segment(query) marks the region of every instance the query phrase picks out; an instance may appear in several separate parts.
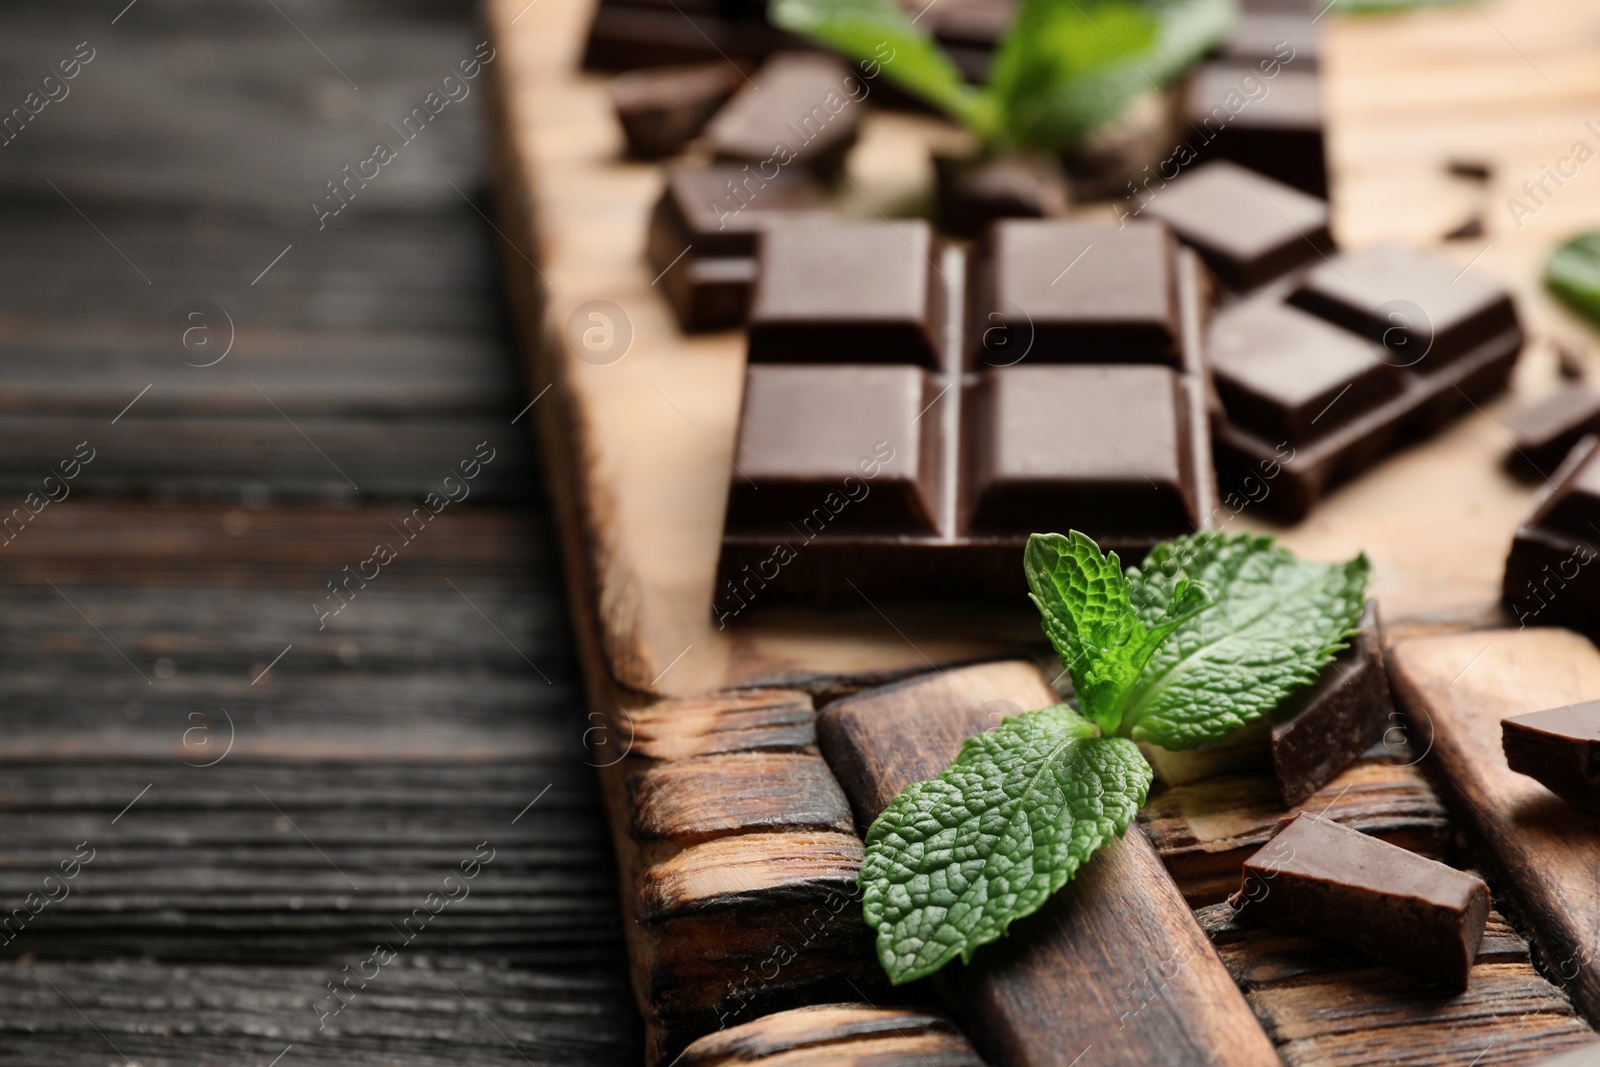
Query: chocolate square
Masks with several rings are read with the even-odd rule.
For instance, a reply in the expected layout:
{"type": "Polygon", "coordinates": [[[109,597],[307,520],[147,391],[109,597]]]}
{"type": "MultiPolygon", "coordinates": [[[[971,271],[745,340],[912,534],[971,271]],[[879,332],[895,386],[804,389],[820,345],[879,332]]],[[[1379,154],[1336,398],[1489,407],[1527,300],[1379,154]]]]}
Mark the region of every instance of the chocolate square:
{"type": "Polygon", "coordinates": [[[1160,223],[1136,221],[1122,226],[1061,220],[1002,220],[992,226],[977,276],[975,317],[972,330],[976,358],[991,365],[1025,358],[1032,362],[1109,363],[1159,362],[1177,366],[1181,360],[1178,304],[1174,274],[1174,245],[1170,232],[1160,223]],[[1008,349],[999,359],[989,343],[998,328],[1007,336],[1008,349]]]}
{"type": "Polygon", "coordinates": [[[1164,367],[1116,366],[1021,366],[988,370],[969,396],[967,459],[970,480],[964,503],[967,527],[976,532],[1013,534],[1078,529],[1094,535],[1147,533],[1160,539],[1194,531],[1197,520],[1186,389],[1178,375],[1164,367]]]}
{"type": "Polygon", "coordinates": [[[1165,221],[1181,241],[1195,248],[1224,284],[1237,291],[1255,287],[1306,262],[1316,261],[1334,250],[1327,203],[1268,177],[1223,160],[1199,167],[1156,191],[1141,213],[1165,221]]]}
{"type": "Polygon", "coordinates": [[[1545,710],[1508,718],[1502,721],[1502,743],[1508,766],[1511,770],[1534,778],[1568,802],[1600,814],[1600,700],[1545,710]]]}
{"type": "Polygon", "coordinates": [[[729,531],[774,533],[808,540],[825,532],[880,530],[902,533],[933,533],[938,523],[940,491],[938,419],[920,417],[936,397],[929,375],[912,366],[856,366],[773,365],[749,367],[727,514],[729,531]]]}
{"type": "Polygon", "coordinates": [[[1387,243],[1340,256],[1313,269],[1290,298],[1292,303],[1381,342],[1395,353],[1393,362],[1420,374],[1432,373],[1485,341],[1516,327],[1515,311],[1507,291],[1464,268],[1399,244],[1387,243]]]}
{"type": "Polygon", "coordinates": [[[1217,391],[1230,422],[1266,440],[1298,445],[1334,430],[1402,391],[1405,373],[1379,360],[1373,345],[1358,336],[1272,299],[1243,301],[1218,313],[1209,330],[1209,355],[1217,391]]]}
{"type": "Polygon", "coordinates": [[[942,345],[943,285],[936,264],[941,253],[931,226],[920,219],[891,222],[839,220],[772,226],[760,237],[759,252],[760,269],[750,313],[749,358],[751,362],[913,363],[938,370],[942,345]]]}
{"type": "Polygon", "coordinates": [[[858,75],[836,58],[814,53],[784,53],[770,58],[708,125],[705,133],[718,159],[752,163],[766,169],[797,164],[825,171],[837,170],[854,141],[864,106],[861,102],[866,90],[858,75]]]}
{"type": "Polygon", "coordinates": [[[1548,494],[1532,516],[1530,524],[1586,541],[1600,541],[1600,448],[1594,448],[1548,494]]]}
{"type": "Polygon", "coordinates": [[[1503,421],[1514,449],[1508,456],[1508,463],[1516,472],[1526,475],[1548,477],[1561,463],[1581,438],[1600,431],[1600,394],[1582,384],[1568,384],[1536,404],[1509,413],[1503,421]]]}

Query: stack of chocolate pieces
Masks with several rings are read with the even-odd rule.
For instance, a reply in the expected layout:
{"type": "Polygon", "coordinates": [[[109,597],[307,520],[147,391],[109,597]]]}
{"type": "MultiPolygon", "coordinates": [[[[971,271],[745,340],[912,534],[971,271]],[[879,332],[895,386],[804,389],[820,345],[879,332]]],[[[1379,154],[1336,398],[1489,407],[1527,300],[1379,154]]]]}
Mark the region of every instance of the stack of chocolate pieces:
{"type": "Polygon", "coordinates": [[[1229,40],[1211,58],[1191,71],[1183,98],[1179,167],[1195,159],[1229,159],[1316,196],[1327,196],[1326,156],[1316,22],[1321,5],[1314,9],[1308,0],[1245,0],[1240,18],[1229,40]]]}
{"type": "Polygon", "coordinates": [[[1351,253],[1333,253],[1325,203],[1234,165],[1210,163],[1165,186],[1145,208],[1199,250],[1225,285],[1236,292],[1212,319],[1208,348],[1221,410],[1213,428],[1219,479],[1230,512],[1255,505],[1293,521],[1305,516],[1327,488],[1372,466],[1382,455],[1439,427],[1478,400],[1504,388],[1524,339],[1509,292],[1468,269],[1406,247],[1387,243],[1351,253]]]}
{"type": "Polygon", "coordinates": [[[1600,640],[1600,566],[1594,562],[1600,553],[1600,437],[1586,437],[1554,474],[1530,517],[1517,529],[1508,558],[1502,591],[1503,603],[1520,627],[1532,624],[1567,626],[1600,640]]]}
{"type": "Polygon", "coordinates": [[[1160,224],[1109,225],[1018,219],[997,224],[977,255],[969,288],[965,254],[942,245],[925,221],[774,224],[758,237],[760,267],[750,314],[749,364],[715,599],[717,616],[725,622],[755,604],[788,601],[861,603],[863,597],[1020,597],[1025,591],[1021,552],[1031,532],[1079,529],[1132,562],[1158,542],[1209,526],[1214,500],[1205,412],[1202,343],[1203,268],[1160,224]]]}

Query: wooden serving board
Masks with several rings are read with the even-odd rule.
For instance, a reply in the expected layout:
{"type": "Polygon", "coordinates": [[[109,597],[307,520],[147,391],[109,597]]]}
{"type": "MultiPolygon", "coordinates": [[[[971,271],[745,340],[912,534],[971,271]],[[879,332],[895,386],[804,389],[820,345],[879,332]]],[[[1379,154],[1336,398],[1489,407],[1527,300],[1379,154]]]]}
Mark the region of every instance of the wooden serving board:
{"type": "MultiPolygon", "coordinates": [[[[965,1064],[971,1049],[949,1041],[929,988],[888,989],[851,895],[863,843],[838,779],[816,747],[817,712],[836,699],[912,676],[966,677],[959,664],[1044,655],[1032,609],[866,603],[845,609],[757,608],[720,630],[709,611],[744,368],[742,334],[680,334],[642,256],[648,211],[662,188],[658,167],[625,161],[602,79],[576,70],[592,7],[588,0],[488,0],[488,30],[495,45],[497,189],[504,255],[525,340],[541,455],[557,512],[601,775],[619,859],[636,993],[648,1026],[650,1062],[779,1062],[843,1062],[877,1056],[885,1025],[897,1038],[873,1063],[923,1062],[928,1050],[965,1064]],[[565,336],[575,311],[603,299],[632,334],[625,356],[602,365],[579,358],[565,336]],[[826,1013],[791,1010],[833,1002],[826,1013]]],[[[1399,636],[1503,623],[1496,600],[1505,551],[1535,492],[1500,472],[1505,439],[1495,420],[1504,407],[1555,387],[1552,339],[1584,340],[1582,329],[1539,291],[1536,267],[1550,243],[1583,217],[1600,217],[1600,166],[1582,171],[1518,230],[1503,205],[1516,187],[1586,137],[1584,103],[1600,99],[1600,75],[1584,42],[1600,37],[1600,14],[1549,0],[1504,0],[1380,19],[1325,19],[1325,89],[1331,121],[1337,234],[1348,248],[1390,237],[1431,245],[1473,213],[1483,215],[1488,237],[1443,246],[1443,254],[1513,285],[1532,337],[1512,392],[1334,493],[1304,524],[1277,532],[1297,552],[1325,560],[1368,552],[1390,633],[1399,636]],[[1448,175],[1451,157],[1489,161],[1495,173],[1486,188],[1448,175]]],[[[1565,993],[1538,972],[1519,932],[1498,921],[1477,966],[1471,1000],[1439,998],[1329,947],[1235,928],[1212,906],[1285,812],[1266,773],[1236,775],[1154,792],[1140,827],[1236,981],[1280,1056],[1291,1063],[1517,1063],[1594,1036],[1565,993]]],[[[1454,831],[1468,826],[1419,772],[1410,738],[1396,738],[1301,805],[1420,851],[1458,861],[1454,831]]],[[[927,202],[930,150],[961,144],[962,134],[933,118],[878,111],[867,118],[838,207],[867,218],[927,202]]],[[[995,1060],[993,1035],[971,1032],[973,1045],[995,1060]]],[[[1234,527],[1270,529],[1247,510],[1234,527]]],[[[987,693],[980,685],[963,696],[976,709],[987,693]]]]}

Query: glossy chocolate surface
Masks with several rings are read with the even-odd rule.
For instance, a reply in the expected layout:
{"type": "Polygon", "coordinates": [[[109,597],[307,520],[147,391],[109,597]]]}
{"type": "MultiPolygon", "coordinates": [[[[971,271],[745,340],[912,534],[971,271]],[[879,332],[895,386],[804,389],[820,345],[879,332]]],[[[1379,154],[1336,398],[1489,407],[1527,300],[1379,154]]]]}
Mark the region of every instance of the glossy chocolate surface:
{"type": "Polygon", "coordinates": [[[1327,203],[1264,175],[1225,161],[1216,161],[1193,169],[1155,191],[1140,213],[1167,222],[1179,239],[1195,248],[1226,286],[1236,290],[1250,289],[1305,263],[1319,261],[1334,250],[1327,203]]]}
{"type": "Polygon", "coordinates": [[[1571,804],[1600,814],[1600,700],[1552,709],[1507,718],[1502,723],[1502,742],[1508,765],[1511,770],[1534,778],[1571,804]]]}
{"type": "Polygon", "coordinates": [[[1094,223],[1070,221],[1001,220],[992,226],[975,271],[973,338],[979,359],[993,365],[992,353],[983,351],[984,340],[996,327],[1028,342],[1027,359],[1032,362],[1111,363],[1161,362],[1177,367],[1180,360],[1179,315],[1173,260],[1175,245],[1167,227],[1150,221],[1132,221],[1119,228],[1094,223]]]}
{"type": "Polygon", "coordinates": [[[749,358],[751,362],[913,363],[937,369],[944,331],[945,293],[936,258],[942,254],[930,224],[917,219],[892,223],[821,220],[767,228],[760,241],[760,270],[750,312],[749,358]]]}
{"type": "Polygon", "coordinates": [[[1490,898],[1483,880],[1314,814],[1304,812],[1286,825],[1267,845],[1245,862],[1242,888],[1229,900],[1242,916],[1346,944],[1436,984],[1460,991],[1467,987],[1470,970],[1483,936],[1490,898]]]}

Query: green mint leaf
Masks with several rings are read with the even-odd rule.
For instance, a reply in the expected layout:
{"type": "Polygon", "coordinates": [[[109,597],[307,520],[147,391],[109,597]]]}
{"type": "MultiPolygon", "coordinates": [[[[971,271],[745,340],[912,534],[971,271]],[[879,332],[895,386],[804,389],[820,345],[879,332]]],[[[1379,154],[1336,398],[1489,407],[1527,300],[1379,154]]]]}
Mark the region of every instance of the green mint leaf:
{"type": "Polygon", "coordinates": [[[824,44],[854,61],[879,69],[884,77],[950,115],[987,141],[994,125],[987,95],[970,86],[927,32],[914,23],[896,0],[771,0],[768,19],[777,26],[824,44]]]}
{"type": "Polygon", "coordinates": [[[1133,606],[1129,584],[1116,553],[1102,554],[1095,542],[1078,531],[1067,534],[1036,534],[1030,537],[1023,561],[1032,599],[1041,612],[1043,629],[1072,677],[1080,710],[1108,736],[1122,733],[1125,699],[1156,649],[1172,631],[1210,603],[1202,586],[1179,578],[1163,611],[1155,614],[1147,626],[1133,606]]]}
{"type": "Polygon", "coordinates": [[[1141,618],[1150,623],[1165,618],[1191,582],[1201,581],[1216,600],[1212,609],[1188,615],[1156,649],[1126,699],[1123,722],[1133,738],[1180,751],[1223,736],[1273,710],[1289,693],[1313,682],[1357,629],[1371,567],[1363,554],[1344,564],[1324,564],[1300,560],[1265,536],[1201,533],[1156,547],[1140,567],[1129,571],[1130,596],[1141,618]]]}
{"type": "Polygon", "coordinates": [[[1011,922],[1037,910],[1095,851],[1126,831],[1148,791],[1153,774],[1135,745],[1126,739],[1096,737],[1094,725],[1063,704],[1007,719],[999,727],[966,741],[955,761],[935,779],[913,785],[895,797],[869,829],[860,875],[865,920],[876,929],[879,958],[895,985],[926,976],[958,957],[969,961],[975,949],[1004,935],[1011,922]]]}
{"type": "Polygon", "coordinates": [[[1546,260],[1544,278],[1546,285],[1572,308],[1593,321],[1600,322],[1600,229],[1579,235],[1556,248],[1546,260]]]}
{"type": "Polygon", "coordinates": [[[1073,147],[1092,131],[1118,117],[1134,97],[1166,85],[1227,37],[1237,17],[1237,0],[1049,0],[1025,0],[1013,29],[1002,44],[991,78],[1006,140],[1050,152],[1073,147]]]}

